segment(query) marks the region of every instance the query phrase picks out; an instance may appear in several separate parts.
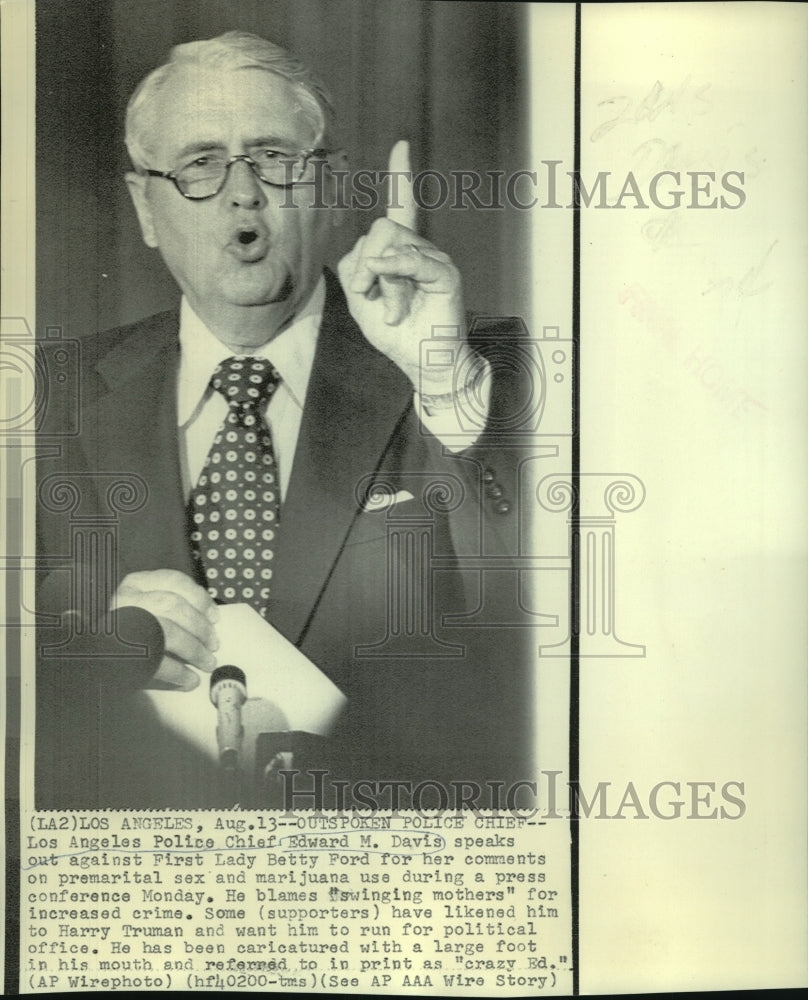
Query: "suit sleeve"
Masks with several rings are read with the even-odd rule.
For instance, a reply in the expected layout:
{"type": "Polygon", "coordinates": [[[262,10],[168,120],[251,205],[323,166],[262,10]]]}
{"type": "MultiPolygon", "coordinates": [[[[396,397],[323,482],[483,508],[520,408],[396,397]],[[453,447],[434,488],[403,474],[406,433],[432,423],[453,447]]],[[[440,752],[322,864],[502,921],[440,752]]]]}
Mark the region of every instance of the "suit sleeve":
{"type": "MultiPolygon", "coordinates": [[[[521,551],[519,531],[524,529],[524,517],[520,518],[520,476],[523,463],[529,452],[538,400],[535,374],[530,365],[530,343],[527,330],[518,318],[478,318],[471,321],[470,342],[477,355],[485,359],[490,373],[491,389],[485,426],[467,447],[448,447],[435,438],[431,438],[433,453],[440,453],[443,469],[461,480],[466,494],[464,501],[453,510],[450,521],[455,552],[461,555],[515,556],[521,551]]],[[[466,405],[473,410],[477,402],[470,400],[466,405]]],[[[478,414],[470,412],[469,425],[478,414]]]]}

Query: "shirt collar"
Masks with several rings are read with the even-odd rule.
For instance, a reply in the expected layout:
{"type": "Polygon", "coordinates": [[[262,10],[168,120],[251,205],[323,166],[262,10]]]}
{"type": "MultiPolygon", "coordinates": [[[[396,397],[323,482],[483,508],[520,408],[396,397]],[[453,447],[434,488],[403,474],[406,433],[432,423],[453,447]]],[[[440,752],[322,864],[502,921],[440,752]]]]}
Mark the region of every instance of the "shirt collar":
{"type": "MultiPolygon", "coordinates": [[[[325,279],[321,276],[312,294],[302,309],[282,332],[262,347],[251,349],[249,355],[270,360],[297,404],[302,408],[312,367],[325,300],[325,279]]],[[[227,358],[233,356],[233,351],[216,338],[183,297],[181,302],[179,338],[181,351],[178,378],[178,424],[181,428],[194,417],[207,395],[210,379],[217,365],[227,358]]]]}

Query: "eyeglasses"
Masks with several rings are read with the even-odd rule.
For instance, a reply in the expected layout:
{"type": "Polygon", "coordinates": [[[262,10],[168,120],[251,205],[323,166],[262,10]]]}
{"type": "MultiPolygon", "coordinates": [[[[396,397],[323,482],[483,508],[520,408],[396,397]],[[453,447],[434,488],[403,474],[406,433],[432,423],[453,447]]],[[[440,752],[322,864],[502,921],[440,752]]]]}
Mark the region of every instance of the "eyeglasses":
{"type": "Polygon", "coordinates": [[[334,150],[315,148],[290,153],[267,148],[254,156],[242,154],[227,158],[216,154],[205,153],[182,167],[168,172],[146,169],[148,176],[160,177],[171,180],[179,192],[186,198],[193,200],[205,200],[216,196],[225,185],[231,165],[240,160],[248,164],[257,178],[263,182],[279,188],[287,188],[301,182],[312,159],[323,159],[334,150]]]}

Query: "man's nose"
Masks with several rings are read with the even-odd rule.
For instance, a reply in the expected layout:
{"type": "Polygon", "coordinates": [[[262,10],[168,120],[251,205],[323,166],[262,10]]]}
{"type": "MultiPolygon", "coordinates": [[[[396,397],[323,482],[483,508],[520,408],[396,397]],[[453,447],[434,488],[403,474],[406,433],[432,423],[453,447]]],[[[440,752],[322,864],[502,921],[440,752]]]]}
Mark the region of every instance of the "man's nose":
{"type": "Polygon", "coordinates": [[[237,207],[257,209],[265,207],[267,203],[266,192],[266,186],[259,180],[250,164],[243,160],[237,160],[231,164],[225,186],[226,195],[232,204],[237,207]]]}

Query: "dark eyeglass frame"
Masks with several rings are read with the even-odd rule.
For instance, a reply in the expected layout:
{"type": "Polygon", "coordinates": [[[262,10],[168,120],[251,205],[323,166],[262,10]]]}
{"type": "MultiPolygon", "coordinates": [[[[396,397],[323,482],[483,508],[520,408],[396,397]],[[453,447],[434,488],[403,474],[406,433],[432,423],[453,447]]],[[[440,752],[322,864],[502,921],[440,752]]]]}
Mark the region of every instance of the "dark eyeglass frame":
{"type": "Polygon", "coordinates": [[[327,158],[335,150],[323,148],[310,148],[287,154],[285,158],[289,161],[299,159],[302,155],[302,165],[299,176],[296,180],[284,183],[270,180],[260,173],[259,164],[250,156],[246,154],[240,154],[230,157],[225,163],[221,182],[218,188],[210,194],[199,196],[187,193],[181,189],[178,179],[178,175],[182,169],[170,171],[160,171],[146,168],[145,173],[150,176],[171,180],[178,192],[186,199],[197,201],[207,200],[217,196],[227,183],[230,168],[236,161],[242,161],[248,164],[256,177],[264,183],[277,188],[287,189],[301,182],[310,160],[314,158],[321,159],[327,158]]]}

